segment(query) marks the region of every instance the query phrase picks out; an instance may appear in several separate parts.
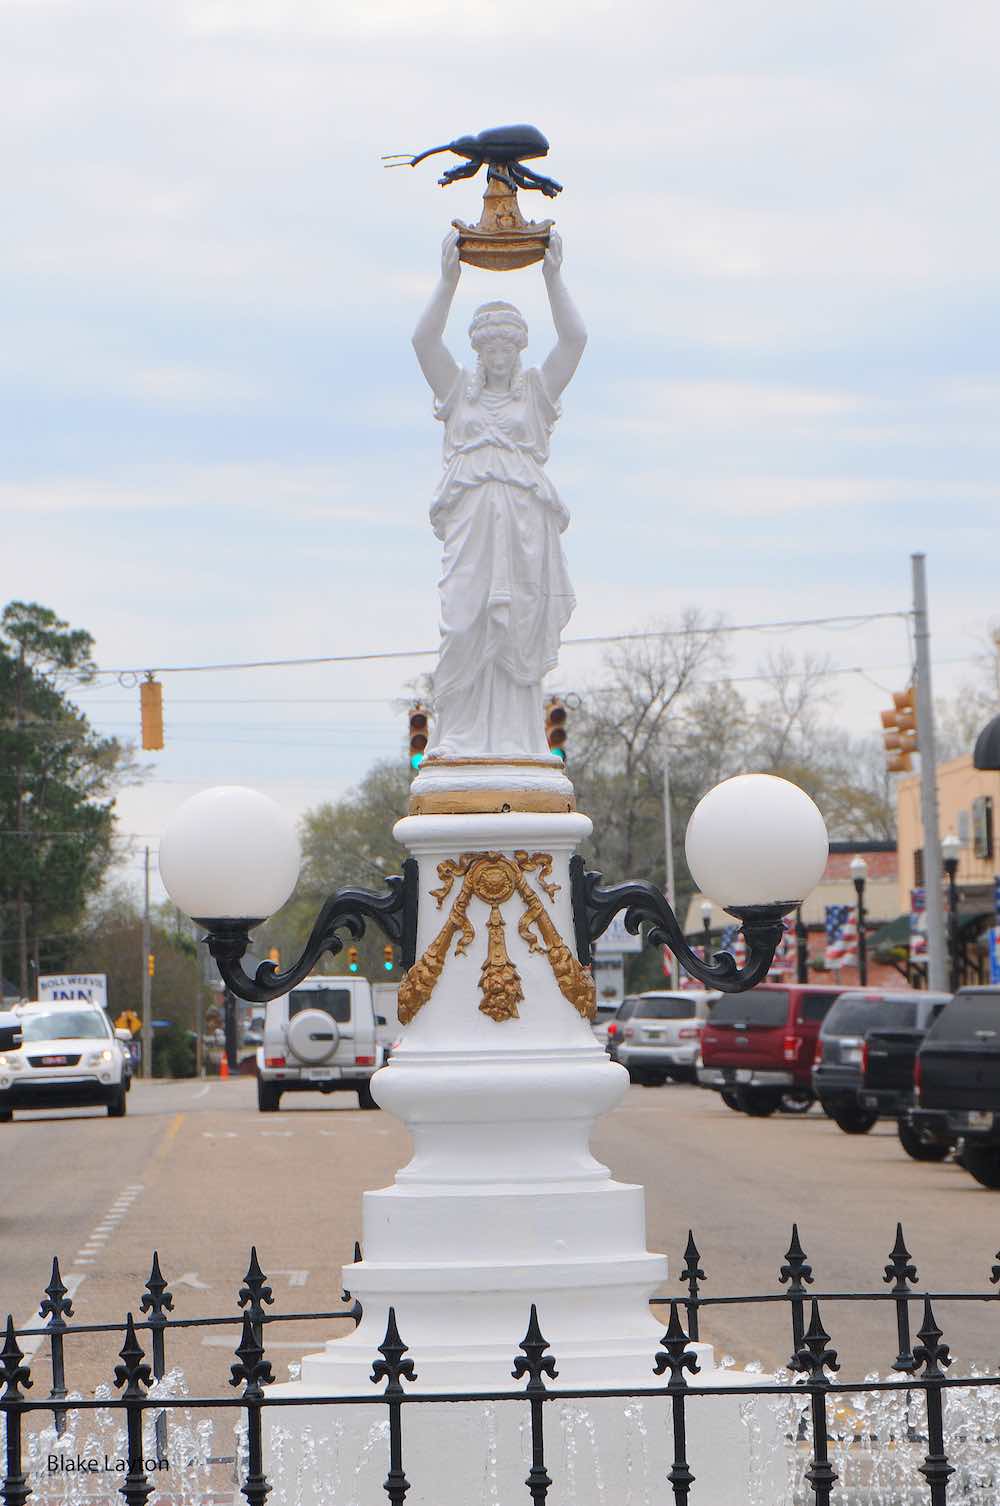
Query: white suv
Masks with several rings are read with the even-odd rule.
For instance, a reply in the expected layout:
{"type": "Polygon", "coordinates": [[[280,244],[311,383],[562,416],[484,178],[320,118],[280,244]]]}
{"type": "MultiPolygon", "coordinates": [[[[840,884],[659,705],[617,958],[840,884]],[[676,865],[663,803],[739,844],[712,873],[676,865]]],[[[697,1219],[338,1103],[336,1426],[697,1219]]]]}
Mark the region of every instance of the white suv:
{"type": "Polygon", "coordinates": [[[102,1007],[81,1002],[40,1002],[17,1006],[13,1012],[21,1028],[22,1046],[0,1052],[0,1122],[10,1122],[15,1108],[26,1109],[104,1105],[112,1118],[126,1115],[127,1067],[122,1042],[130,1033],[113,1029],[102,1007]]]}
{"type": "Polygon", "coordinates": [[[277,1111],[283,1093],[293,1091],[356,1091],[361,1109],[377,1109],[370,1087],[370,1078],[384,1063],[384,1049],[377,1037],[377,1026],[386,1022],[374,1012],[371,984],[364,978],[319,976],[306,977],[292,992],[266,1004],[263,1046],[257,1047],[258,1107],[263,1112],[277,1111]]]}
{"type": "Polygon", "coordinates": [[[627,1068],[631,1081],[649,1086],[661,1085],[669,1079],[695,1081],[701,1033],[712,1006],[721,996],[718,991],[692,990],[677,991],[659,990],[625,998],[608,1030],[608,1046],[612,1058],[627,1068]]]}

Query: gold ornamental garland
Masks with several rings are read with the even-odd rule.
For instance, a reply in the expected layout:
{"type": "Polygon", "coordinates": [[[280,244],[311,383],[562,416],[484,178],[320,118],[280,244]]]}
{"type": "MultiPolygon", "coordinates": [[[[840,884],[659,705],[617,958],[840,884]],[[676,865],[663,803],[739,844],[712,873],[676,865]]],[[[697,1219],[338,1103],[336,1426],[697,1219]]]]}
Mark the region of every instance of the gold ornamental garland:
{"type": "Polygon", "coordinates": [[[440,910],[459,877],[463,881],[442,929],[404,977],[398,992],[398,1014],[401,1024],[408,1024],[432,995],[456,935],[455,956],[465,955],[476,934],[467,912],[471,900],[476,897],[491,908],[487,923],[487,953],[480,972],[481,1011],[497,1021],[519,1018],[518,1004],[524,1000],[521,978],[507,951],[505,925],[501,907],[517,893],[525,906],[517,930],[530,952],[545,952],[560,990],[583,1018],[592,1019],[596,1011],[596,992],[593,977],[566,945],[539,897],[524,874],[538,872],[538,884],[552,902],[561,887],[550,880],[553,861],[551,854],[516,851],[512,860],[497,852],[463,854],[456,860],[448,859],[437,865],[441,887],[431,891],[440,910]]]}

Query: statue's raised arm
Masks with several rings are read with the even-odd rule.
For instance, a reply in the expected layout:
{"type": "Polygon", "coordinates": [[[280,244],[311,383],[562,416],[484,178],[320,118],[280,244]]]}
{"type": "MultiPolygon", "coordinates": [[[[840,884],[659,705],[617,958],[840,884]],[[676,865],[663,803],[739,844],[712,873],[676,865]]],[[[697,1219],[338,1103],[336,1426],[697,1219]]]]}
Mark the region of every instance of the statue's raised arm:
{"type": "Polygon", "coordinates": [[[444,343],[443,335],[460,276],[459,239],[457,232],[451,231],[445,238],[442,247],[440,280],[414,331],[412,342],[422,371],[438,402],[443,403],[452,389],[459,372],[459,366],[444,343]]]}
{"type": "Polygon", "coordinates": [[[543,364],[541,370],[544,383],[549,396],[556,401],[573,376],[586,346],[587,336],[583,321],[563,281],[561,268],[563,257],[562,241],[557,232],[551,231],[549,245],[543,260],[543,273],[558,341],[543,364]]]}

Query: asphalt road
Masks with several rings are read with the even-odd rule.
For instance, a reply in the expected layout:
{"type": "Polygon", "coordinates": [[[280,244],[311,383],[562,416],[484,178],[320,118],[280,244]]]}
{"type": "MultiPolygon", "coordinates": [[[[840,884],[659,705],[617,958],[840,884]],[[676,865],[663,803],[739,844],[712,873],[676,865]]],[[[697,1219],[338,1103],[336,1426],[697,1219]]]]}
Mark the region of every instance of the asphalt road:
{"type": "MultiPolygon", "coordinates": [[[[274,1290],[276,1312],[340,1308],[340,1266],[351,1259],[363,1190],[387,1184],[410,1153],[407,1132],[387,1114],[358,1110],[353,1095],[293,1099],[278,1115],[259,1115],[252,1081],[134,1084],[125,1120],[86,1110],[21,1115],[0,1129],[0,1313],[27,1327],[57,1253],[81,1323],[117,1321],[137,1309],[154,1247],[175,1298],[175,1317],[232,1313],[253,1242],[274,1290]]],[[[593,1147],[618,1178],[647,1186],[648,1248],[668,1253],[675,1282],[689,1226],[694,1228],[708,1280],[706,1297],[774,1290],[794,1219],[821,1290],[877,1290],[900,1218],[922,1282],[939,1289],[991,1291],[988,1276],[1000,1241],[1000,1194],[985,1191],[954,1165],[919,1165],[902,1154],[890,1123],[863,1137],[847,1137],[818,1113],[754,1121],[725,1109],[714,1095],[690,1087],[630,1088],[626,1102],[600,1124],[593,1147]]],[[[701,1334],[741,1364],[755,1358],[772,1367],[788,1357],[788,1312],[777,1306],[705,1310],[701,1334]]],[[[850,1376],[887,1368],[895,1354],[895,1327],[890,1304],[860,1308],[829,1304],[822,1313],[850,1376]]],[[[225,1387],[237,1329],[172,1332],[167,1359],[183,1368],[193,1389],[225,1387]]],[[[1000,1305],[940,1305],[937,1318],[960,1359],[997,1363],[1000,1305]]],[[[121,1340],[101,1334],[77,1336],[67,1348],[69,1384],[84,1391],[110,1379],[121,1340]]],[[[268,1345],[276,1375],[316,1342],[316,1328],[293,1324],[268,1327],[268,1345]]],[[[43,1346],[40,1384],[49,1384],[43,1346]]]]}

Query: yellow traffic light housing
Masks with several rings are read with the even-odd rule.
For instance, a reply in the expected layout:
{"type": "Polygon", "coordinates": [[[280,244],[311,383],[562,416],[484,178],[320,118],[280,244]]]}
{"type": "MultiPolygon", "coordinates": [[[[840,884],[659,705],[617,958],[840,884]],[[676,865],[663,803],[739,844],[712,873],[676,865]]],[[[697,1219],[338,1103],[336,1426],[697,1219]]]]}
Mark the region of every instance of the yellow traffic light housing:
{"type": "Polygon", "coordinates": [[[883,730],[883,742],[886,753],[886,767],[888,772],[896,774],[910,771],[912,767],[912,754],[918,750],[915,692],[912,686],[905,691],[893,693],[893,710],[884,710],[880,713],[883,730]]]}
{"type": "Polygon", "coordinates": [[[394,967],[394,949],[392,945],[387,943],[383,949],[383,954],[384,958],[383,967],[386,972],[391,972],[394,967]]]}
{"type": "Polygon", "coordinates": [[[152,979],[155,975],[155,955],[151,952],[147,954],[147,964],[148,976],[152,979]]]}
{"type": "Polygon", "coordinates": [[[545,704],[546,719],[545,726],[547,744],[549,751],[565,761],[567,757],[566,747],[567,737],[567,712],[564,704],[559,697],[551,697],[545,704]]]}
{"type": "Polygon", "coordinates": [[[429,713],[426,707],[418,703],[408,711],[409,731],[409,759],[411,768],[418,769],[422,761],[428,743],[429,713]]]}
{"type": "Polygon", "coordinates": [[[164,746],[162,696],[162,684],[149,675],[140,685],[141,745],[143,750],[161,750],[164,746]]]}
{"type": "Polygon", "coordinates": [[[359,971],[359,951],[357,947],[353,945],[348,947],[347,952],[348,971],[355,974],[359,971]]]}

